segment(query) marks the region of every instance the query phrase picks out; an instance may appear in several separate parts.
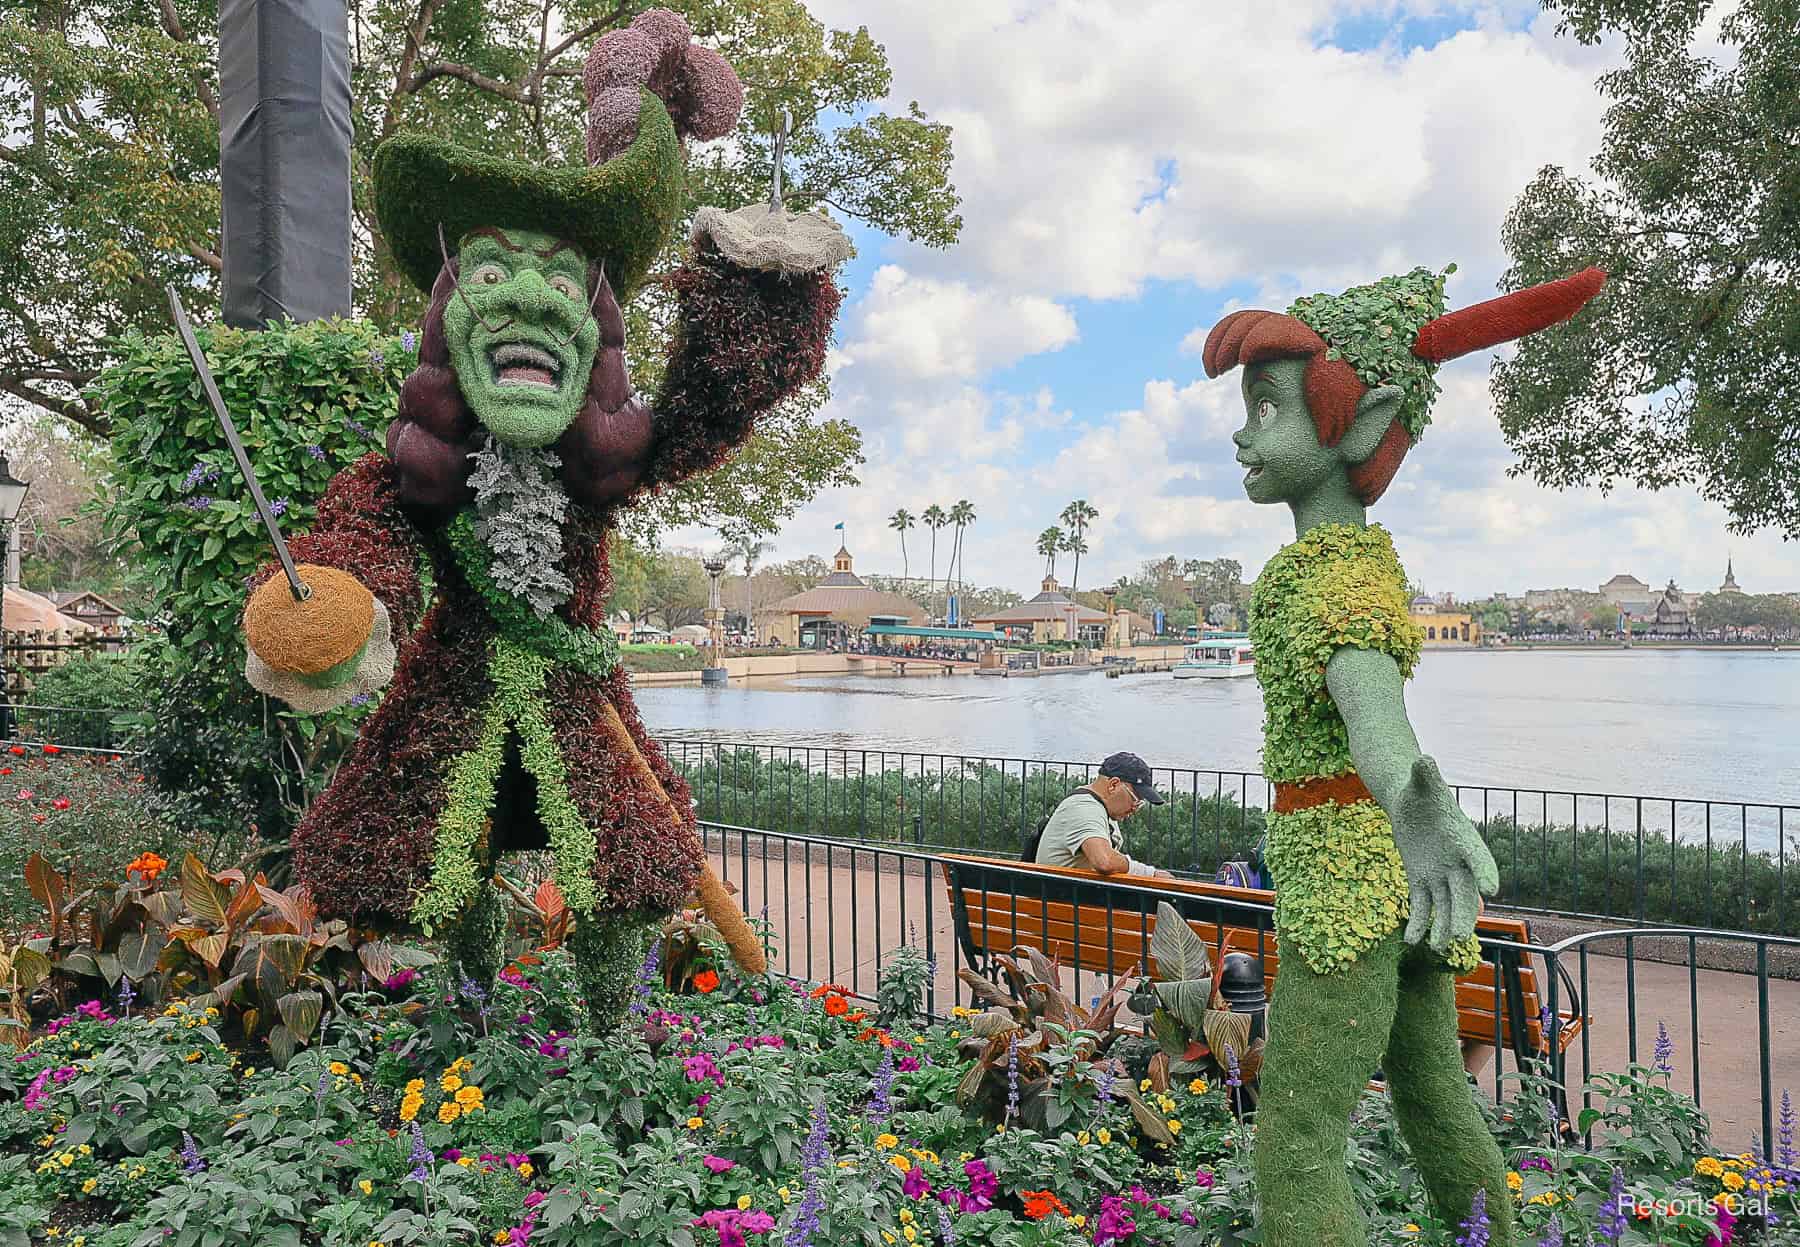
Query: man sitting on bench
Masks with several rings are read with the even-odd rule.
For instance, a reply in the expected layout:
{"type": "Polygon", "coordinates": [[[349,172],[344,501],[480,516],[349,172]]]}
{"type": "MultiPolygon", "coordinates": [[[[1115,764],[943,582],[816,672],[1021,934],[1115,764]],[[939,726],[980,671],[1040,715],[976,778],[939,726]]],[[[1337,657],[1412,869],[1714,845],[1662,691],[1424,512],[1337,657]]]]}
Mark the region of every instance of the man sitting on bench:
{"type": "Polygon", "coordinates": [[[1169,873],[1133,859],[1124,852],[1121,823],[1147,805],[1162,805],[1165,799],[1155,790],[1149,767],[1135,754],[1120,752],[1109,756],[1101,765],[1098,778],[1065,798],[1038,832],[1035,853],[1029,857],[1038,864],[1074,868],[1090,868],[1101,874],[1169,878],[1169,873]]]}

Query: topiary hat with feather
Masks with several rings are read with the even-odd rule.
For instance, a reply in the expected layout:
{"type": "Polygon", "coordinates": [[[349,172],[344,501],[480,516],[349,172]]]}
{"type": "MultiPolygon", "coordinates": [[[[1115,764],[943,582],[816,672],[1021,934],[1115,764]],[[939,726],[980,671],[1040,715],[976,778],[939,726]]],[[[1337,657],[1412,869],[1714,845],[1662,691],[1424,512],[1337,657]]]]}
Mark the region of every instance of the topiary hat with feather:
{"type": "Polygon", "coordinates": [[[430,291],[444,260],[440,236],[452,250],[466,233],[481,226],[534,230],[573,242],[603,268],[621,303],[634,291],[683,212],[685,139],[718,139],[733,130],[743,102],[743,87],[727,62],[715,52],[693,43],[687,22],[669,10],[651,10],[597,40],[586,59],[583,80],[587,108],[587,167],[552,166],[503,158],[425,133],[403,132],[388,139],[377,149],[373,174],[376,215],[399,268],[421,291],[430,291]]]}

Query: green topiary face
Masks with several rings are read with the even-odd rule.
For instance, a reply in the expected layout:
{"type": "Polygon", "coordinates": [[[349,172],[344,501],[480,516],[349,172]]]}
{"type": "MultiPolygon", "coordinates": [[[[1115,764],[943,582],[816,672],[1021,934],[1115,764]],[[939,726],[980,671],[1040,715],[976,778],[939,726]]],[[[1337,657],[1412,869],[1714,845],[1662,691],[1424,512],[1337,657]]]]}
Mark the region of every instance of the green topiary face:
{"type": "Polygon", "coordinates": [[[1322,446],[1302,389],[1307,360],[1286,359],[1251,365],[1243,371],[1242,386],[1247,415],[1245,426],[1234,435],[1238,462],[1248,469],[1243,482],[1247,497],[1258,504],[1297,503],[1315,495],[1345,473],[1345,463],[1336,448],[1322,446]]]}
{"type": "Polygon", "coordinates": [[[477,419],[504,445],[537,448],[555,442],[576,418],[584,400],[599,341],[599,326],[588,310],[587,256],[572,244],[532,231],[483,229],[463,237],[460,248],[460,293],[449,301],[443,314],[447,348],[464,396],[477,419]]]}

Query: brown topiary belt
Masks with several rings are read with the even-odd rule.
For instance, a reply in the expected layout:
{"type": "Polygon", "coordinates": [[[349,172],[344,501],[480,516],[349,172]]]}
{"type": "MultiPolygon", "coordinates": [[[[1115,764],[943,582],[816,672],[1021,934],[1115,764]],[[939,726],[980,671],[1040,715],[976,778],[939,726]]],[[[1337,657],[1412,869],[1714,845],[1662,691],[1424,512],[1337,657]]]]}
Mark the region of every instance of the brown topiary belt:
{"type": "Polygon", "coordinates": [[[1276,783],[1273,813],[1287,814],[1329,803],[1350,805],[1363,801],[1374,801],[1373,796],[1356,772],[1348,772],[1340,775],[1309,780],[1298,783],[1276,783]]]}

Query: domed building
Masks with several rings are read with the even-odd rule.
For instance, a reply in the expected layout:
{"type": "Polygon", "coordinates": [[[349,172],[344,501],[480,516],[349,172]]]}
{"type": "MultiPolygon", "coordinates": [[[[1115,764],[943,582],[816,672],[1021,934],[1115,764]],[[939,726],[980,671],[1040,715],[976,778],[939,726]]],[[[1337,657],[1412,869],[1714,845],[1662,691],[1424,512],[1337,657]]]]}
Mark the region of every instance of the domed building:
{"type": "Polygon", "coordinates": [[[903,596],[874,589],[853,572],[853,555],[842,545],[834,556],[833,571],[814,587],[775,602],[756,614],[756,635],[769,643],[821,650],[846,646],[871,625],[920,626],[927,620],[925,608],[903,596]]]}

